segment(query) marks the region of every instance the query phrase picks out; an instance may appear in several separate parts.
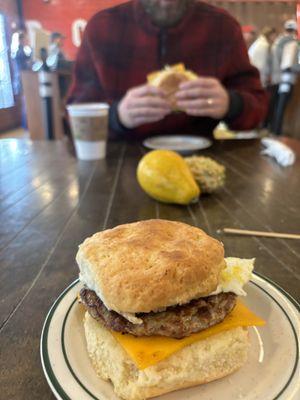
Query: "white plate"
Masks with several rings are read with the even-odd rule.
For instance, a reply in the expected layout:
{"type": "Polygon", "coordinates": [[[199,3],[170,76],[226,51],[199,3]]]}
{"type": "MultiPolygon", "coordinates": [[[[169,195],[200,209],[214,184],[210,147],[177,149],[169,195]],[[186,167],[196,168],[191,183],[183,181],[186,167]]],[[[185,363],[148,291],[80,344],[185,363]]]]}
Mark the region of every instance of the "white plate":
{"type": "Polygon", "coordinates": [[[176,151],[180,153],[184,153],[184,154],[193,152],[210,147],[212,145],[212,141],[204,137],[192,136],[181,136],[159,136],[153,137],[146,139],[143,143],[144,146],[150,149],[163,149],[176,151]]]}
{"type": "Polygon", "coordinates": [[[246,132],[237,132],[234,138],[235,139],[255,139],[260,137],[259,133],[256,131],[250,131],[246,132]]]}
{"type": "MultiPolygon", "coordinates": [[[[267,321],[266,327],[250,328],[251,349],[248,362],[237,372],[220,380],[203,385],[167,394],[155,399],[166,400],[209,400],[213,399],[232,400],[295,400],[300,398],[299,333],[300,329],[299,314],[299,305],[287,294],[280,287],[255,274],[252,280],[246,287],[248,294],[244,301],[250,308],[267,321]]],[[[75,280],[60,296],[56,301],[49,312],[44,325],[41,338],[41,357],[43,369],[48,382],[56,398],[60,400],[118,400],[113,391],[112,385],[98,378],[92,367],[87,354],[82,321],[84,312],[77,301],[77,294],[81,287],[79,282],[75,280]]]]}
{"type": "Polygon", "coordinates": [[[220,140],[218,141],[225,140],[245,140],[261,138],[261,134],[260,134],[256,131],[249,131],[237,132],[233,132],[234,135],[232,136],[226,136],[227,131],[224,131],[225,136],[223,138],[222,135],[221,129],[219,132],[214,135],[215,140],[220,140]]]}

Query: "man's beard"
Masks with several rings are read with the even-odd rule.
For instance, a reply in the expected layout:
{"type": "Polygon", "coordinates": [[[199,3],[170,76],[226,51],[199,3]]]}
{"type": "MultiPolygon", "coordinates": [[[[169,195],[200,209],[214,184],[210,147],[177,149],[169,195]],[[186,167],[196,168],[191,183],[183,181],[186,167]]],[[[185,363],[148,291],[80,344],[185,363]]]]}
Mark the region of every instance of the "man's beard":
{"type": "Polygon", "coordinates": [[[153,24],[157,25],[157,26],[166,28],[174,26],[182,19],[186,12],[189,6],[194,0],[175,0],[171,1],[155,0],[140,0],[145,10],[149,15],[153,24]]]}

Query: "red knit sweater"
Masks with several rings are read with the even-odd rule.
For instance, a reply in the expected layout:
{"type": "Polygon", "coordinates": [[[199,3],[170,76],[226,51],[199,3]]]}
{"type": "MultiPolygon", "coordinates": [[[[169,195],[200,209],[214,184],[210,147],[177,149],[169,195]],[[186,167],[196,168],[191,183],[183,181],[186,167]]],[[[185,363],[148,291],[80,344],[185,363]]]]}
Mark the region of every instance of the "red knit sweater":
{"type": "Polygon", "coordinates": [[[148,124],[133,130],[123,130],[117,122],[116,104],[124,95],[129,88],[145,83],[147,74],[159,69],[168,64],[184,63],[188,69],[195,71],[199,76],[217,77],[231,93],[231,104],[229,114],[226,119],[232,129],[251,129],[257,126],[264,118],[267,108],[267,97],[260,83],[258,71],[250,65],[246,47],[242,36],[240,27],[236,20],[225,11],[201,2],[195,2],[183,19],[176,27],[169,29],[160,29],[154,26],[138,0],[134,0],[121,5],[98,13],[89,22],[85,31],[82,44],[79,50],[75,66],[73,83],[70,91],[69,102],[90,102],[105,101],[113,104],[110,128],[112,135],[121,132],[131,138],[142,137],[155,134],[173,134],[178,133],[209,134],[219,121],[208,118],[190,117],[183,113],[169,115],[162,121],[152,124],[148,124]]]}

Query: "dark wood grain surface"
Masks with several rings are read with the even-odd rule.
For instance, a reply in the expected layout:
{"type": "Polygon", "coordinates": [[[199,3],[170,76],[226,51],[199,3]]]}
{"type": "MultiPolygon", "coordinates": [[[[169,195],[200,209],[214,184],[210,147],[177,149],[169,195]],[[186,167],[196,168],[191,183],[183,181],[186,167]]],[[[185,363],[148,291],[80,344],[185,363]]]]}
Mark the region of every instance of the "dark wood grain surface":
{"type": "Polygon", "coordinates": [[[259,230],[300,233],[300,142],[289,139],[282,139],[297,152],[298,158],[294,167],[282,168],[271,159],[260,155],[261,146],[259,141],[230,141],[218,143],[204,153],[223,163],[227,169],[227,186],[217,194],[201,197],[199,203],[188,207],[161,204],[149,198],[139,187],[135,177],[135,173],[138,161],[145,152],[144,148],[137,144],[114,143],[109,146],[107,160],[93,162],[78,162],[69,155],[63,143],[30,142],[12,139],[0,141],[0,350],[1,358],[0,399],[54,399],[43,375],[39,352],[39,343],[43,322],[51,305],[65,287],[77,277],[78,273],[74,258],[79,244],[88,236],[97,231],[123,223],[157,217],[182,221],[198,226],[224,243],[227,256],[256,258],[256,270],[275,281],[299,301],[300,297],[300,242],[295,240],[272,239],[226,235],[219,231],[224,227],[232,227],[259,230]]]}

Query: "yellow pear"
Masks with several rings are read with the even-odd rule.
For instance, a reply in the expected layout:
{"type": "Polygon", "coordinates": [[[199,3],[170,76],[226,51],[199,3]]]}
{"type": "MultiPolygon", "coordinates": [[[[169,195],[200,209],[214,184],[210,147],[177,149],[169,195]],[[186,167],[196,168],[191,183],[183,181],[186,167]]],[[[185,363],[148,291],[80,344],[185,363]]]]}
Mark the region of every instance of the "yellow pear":
{"type": "Polygon", "coordinates": [[[189,168],[182,157],[177,152],[166,150],[155,150],[146,154],[139,162],[137,170],[137,178],[140,185],[147,194],[153,198],[161,202],[187,205],[192,202],[197,201],[200,194],[200,189],[195,180],[189,168]]]}

